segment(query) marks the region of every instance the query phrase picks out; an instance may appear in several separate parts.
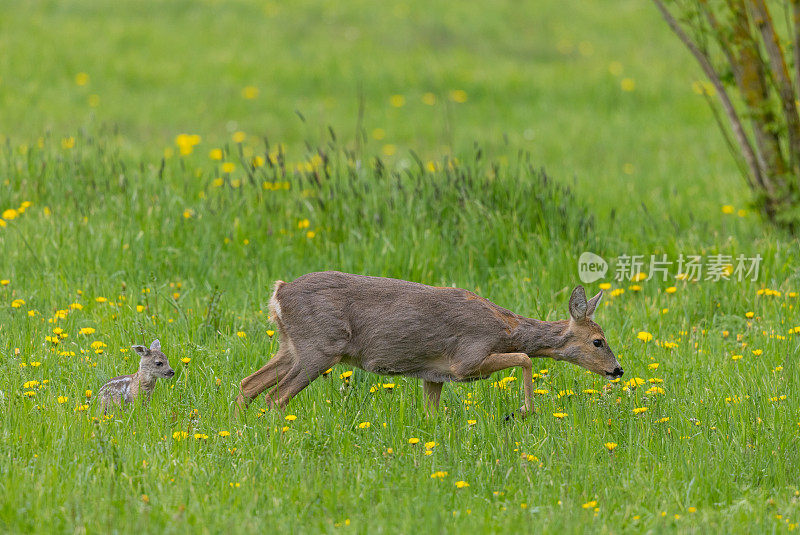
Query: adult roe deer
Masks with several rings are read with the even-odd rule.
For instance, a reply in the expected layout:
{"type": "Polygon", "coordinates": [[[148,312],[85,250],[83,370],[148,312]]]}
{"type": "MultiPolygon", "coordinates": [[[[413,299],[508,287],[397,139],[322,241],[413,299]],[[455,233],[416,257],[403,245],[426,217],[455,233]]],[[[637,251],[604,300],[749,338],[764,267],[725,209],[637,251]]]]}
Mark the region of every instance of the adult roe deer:
{"type": "Polygon", "coordinates": [[[524,414],[533,410],[532,357],[546,357],[567,361],[609,378],[622,377],[623,371],[606,341],[602,329],[591,320],[603,292],[587,300],[582,286],[575,287],[569,301],[570,320],[548,322],[520,316],[466,290],[448,287],[434,287],[402,280],[326,271],[306,274],[291,282],[277,281],[269,305],[271,316],[278,326],[279,350],[265,366],[242,380],[237,410],[269,388],[269,402],[284,407],[289,400],[325,371],[340,361],[377,374],[410,376],[423,379],[429,413],[437,408],[443,383],[450,381],[469,381],[488,378],[494,372],[517,366],[523,368],[524,414]]]}

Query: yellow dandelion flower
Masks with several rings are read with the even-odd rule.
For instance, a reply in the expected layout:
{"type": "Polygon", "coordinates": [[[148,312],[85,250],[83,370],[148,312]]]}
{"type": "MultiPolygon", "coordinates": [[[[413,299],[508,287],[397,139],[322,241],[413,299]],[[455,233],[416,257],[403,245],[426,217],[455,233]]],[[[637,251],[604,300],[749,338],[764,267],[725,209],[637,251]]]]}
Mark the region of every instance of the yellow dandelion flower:
{"type": "Polygon", "coordinates": [[[596,500],[592,500],[582,505],[582,508],[587,509],[594,509],[597,505],[598,502],[596,500]]]}
{"type": "Polygon", "coordinates": [[[665,289],[665,291],[666,293],[671,294],[675,293],[677,290],[678,289],[674,286],[672,286],[665,289]]]}
{"type": "Polygon", "coordinates": [[[631,92],[635,90],[636,85],[634,79],[630,78],[623,78],[620,83],[621,89],[626,92],[631,92]]]}
{"type": "Polygon", "coordinates": [[[290,422],[296,420],[298,416],[291,414],[285,416],[285,420],[290,422]]]}
{"type": "Polygon", "coordinates": [[[429,441],[424,444],[425,448],[429,450],[433,449],[437,444],[437,443],[433,441],[429,441]]]}
{"type": "Polygon", "coordinates": [[[721,209],[723,214],[727,214],[729,215],[735,213],[735,208],[731,205],[723,205],[721,209]]]}
{"type": "Polygon", "coordinates": [[[561,412],[552,413],[555,418],[562,419],[569,415],[566,413],[561,412]]]}
{"type": "Polygon", "coordinates": [[[468,487],[470,486],[467,482],[462,480],[463,481],[459,481],[455,482],[455,486],[459,489],[468,487]]]}
{"type": "Polygon", "coordinates": [[[246,133],[241,131],[236,131],[232,136],[232,140],[236,143],[242,143],[245,141],[246,137],[246,133]]]}
{"type": "Polygon", "coordinates": [[[412,437],[408,439],[408,443],[414,445],[419,443],[420,441],[420,439],[415,437],[412,437]]]}
{"type": "Polygon", "coordinates": [[[362,429],[368,428],[371,427],[371,423],[368,421],[363,422],[359,423],[358,427],[362,429]]]}
{"type": "Polygon", "coordinates": [[[428,106],[432,106],[436,104],[436,97],[435,93],[427,92],[422,95],[422,102],[428,106]]]}
{"type": "Polygon", "coordinates": [[[604,444],[605,448],[609,451],[613,451],[618,445],[617,443],[609,442],[608,442],[604,444]]]}
{"type": "Polygon", "coordinates": [[[659,363],[650,363],[649,365],[648,363],[648,368],[652,370],[654,370],[658,369],[659,365],[659,363]]]}
{"type": "Polygon", "coordinates": [[[633,414],[638,415],[648,411],[648,407],[639,407],[632,410],[633,414]]]}
{"type": "Polygon", "coordinates": [[[182,359],[181,357],[181,362],[186,365],[190,364],[191,358],[187,357],[183,357],[182,359]]]}
{"type": "Polygon", "coordinates": [[[95,329],[90,327],[84,327],[79,330],[79,334],[84,335],[89,335],[95,333],[95,329]]]}
{"type": "Polygon", "coordinates": [[[223,438],[226,437],[230,436],[230,432],[228,431],[222,430],[224,431],[219,431],[218,435],[223,438]]]}
{"type": "Polygon", "coordinates": [[[449,97],[451,101],[458,103],[465,103],[468,98],[466,91],[460,89],[449,91],[449,97]]]}
{"type": "Polygon", "coordinates": [[[229,174],[234,172],[235,168],[236,167],[234,163],[230,162],[227,162],[223,163],[221,168],[223,173],[229,174]]]}
{"type": "Polygon", "coordinates": [[[257,87],[250,85],[243,88],[241,93],[243,98],[250,100],[256,99],[259,94],[259,90],[257,87]]]}
{"type": "Polygon", "coordinates": [[[448,475],[448,472],[444,471],[437,471],[433,473],[432,472],[431,477],[433,479],[442,479],[448,475]]]}
{"type": "Polygon", "coordinates": [[[246,338],[246,333],[243,331],[239,331],[236,333],[239,338],[246,338]]]}
{"type": "Polygon", "coordinates": [[[637,338],[645,343],[650,341],[653,339],[653,335],[650,333],[645,331],[641,331],[637,333],[637,338]]]}
{"type": "Polygon", "coordinates": [[[389,100],[390,101],[390,105],[397,108],[401,107],[405,105],[405,98],[403,95],[395,94],[397,95],[392,95],[389,100]]]}

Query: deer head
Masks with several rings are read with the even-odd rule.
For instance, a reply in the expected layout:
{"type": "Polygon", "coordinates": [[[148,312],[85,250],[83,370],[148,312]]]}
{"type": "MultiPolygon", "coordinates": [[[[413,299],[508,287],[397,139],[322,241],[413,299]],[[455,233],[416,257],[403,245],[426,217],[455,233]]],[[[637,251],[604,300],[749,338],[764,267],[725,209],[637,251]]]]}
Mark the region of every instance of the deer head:
{"type": "Polygon", "coordinates": [[[570,317],[562,346],[554,349],[554,353],[561,359],[579,366],[610,379],[621,377],[624,372],[607,342],[602,329],[592,318],[602,297],[602,291],[587,301],[583,286],[577,286],[572,292],[569,302],[569,311],[570,317]]]}
{"type": "Polygon", "coordinates": [[[161,346],[160,341],[156,338],[149,348],[141,345],[136,345],[132,346],[132,350],[140,357],[139,371],[143,376],[155,378],[171,378],[175,373],[170,365],[167,357],[161,351],[161,346]]]}

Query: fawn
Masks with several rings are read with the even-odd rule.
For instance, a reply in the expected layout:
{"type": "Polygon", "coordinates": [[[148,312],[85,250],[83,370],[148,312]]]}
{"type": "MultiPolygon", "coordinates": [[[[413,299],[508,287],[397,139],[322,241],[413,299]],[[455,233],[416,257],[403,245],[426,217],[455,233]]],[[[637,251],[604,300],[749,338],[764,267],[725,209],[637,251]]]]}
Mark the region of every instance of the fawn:
{"type": "Polygon", "coordinates": [[[306,274],[289,283],[277,281],[270,302],[270,313],[279,330],[279,350],[267,364],[241,381],[237,411],[268,388],[268,402],[283,408],[289,400],[335,363],[343,362],[377,374],[410,376],[422,379],[428,412],[432,413],[438,406],[443,382],[462,382],[488,378],[494,372],[518,366],[523,370],[524,398],[523,416],[533,410],[532,357],[548,357],[576,364],[610,379],[623,376],[623,371],[606,341],[603,330],[591,320],[603,292],[587,300],[582,286],[575,287],[569,300],[570,319],[554,322],[531,319],[511,312],[467,290],[448,287],[434,287],[407,281],[326,271],[306,274]]]}
{"type": "Polygon", "coordinates": [[[169,364],[168,359],[161,351],[160,341],[156,338],[149,348],[139,345],[130,347],[140,358],[138,371],[133,374],[116,377],[105,383],[97,392],[102,404],[104,414],[112,404],[123,406],[134,402],[141,393],[146,394],[142,402],[146,405],[149,401],[158,378],[172,378],[176,374],[169,364]]]}

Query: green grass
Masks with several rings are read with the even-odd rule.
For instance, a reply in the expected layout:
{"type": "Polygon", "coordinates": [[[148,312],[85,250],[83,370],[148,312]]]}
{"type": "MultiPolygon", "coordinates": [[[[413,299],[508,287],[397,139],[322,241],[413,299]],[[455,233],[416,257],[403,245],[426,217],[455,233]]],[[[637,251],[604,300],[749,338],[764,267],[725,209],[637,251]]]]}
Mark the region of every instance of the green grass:
{"type": "Polygon", "coordinates": [[[13,532],[337,531],[378,532],[540,530],[546,532],[784,532],[800,521],[798,466],[798,339],[788,331],[798,325],[798,241],[764,226],[755,214],[723,215],[722,204],[746,209],[747,195],[701,98],[690,91],[698,72],[649,5],[637,2],[533,5],[330,2],[271,4],[240,2],[117,2],[113,11],[85,3],[37,2],[5,7],[0,26],[0,72],[0,212],[32,203],[0,230],[0,323],[0,531],[13,532]],[[621,254],[762,254],[760,279],[754,282],[665,281],[610,282],[625,293],[607,298],[596,316],[627,373],[614,385],[569,364],[538,361],[536,414],[525,420],[504,418],[521,404],[519,373],[499,373],[490,381],[446,386],[439,416],[425,417],[419,381],[356,372],[344,387],[342,365],[294,398],[285,413],[298,416],[292,423],[256,401],[244,422],[231,417],[239,382],[278,350],[265,309],[272,281],[331,268],[464,287],[522,314],[545,319],[564,319],[579,254],[589,249],[609,259],[621,254]],[[152,404],[103,419],[84,393],[137,366],[126,348],[158,337],[178,374],[157,385],[152,404]],[[175,137],[196,133],[202,140],[182,157],[175,137]],[[48,339],[58,327],[67,335],[56,347],[48,339]],[[260,89],[256,100],[241,97],[250,84],[260,89]],[[622,91],[622,78],[634,79],[635,91],[622,91]],[[90,75],[86,86],[74,82],[79,71],[90,75]],[[403,107],[391,106],[391,95],[404,95],[403,107]],[[654,334],[650,343],[637,339],[640,330],[654,334]],[[437,98],[432,107],[421,100],[427,91],[437,98]],[[456,89],[466,92],[466,102],[452,100],[456,89]],[[624,383],[638,377],[646,383],[632,388],[624,383]],[[515,376],[505,389],[492,383],[515,376]],[[757,295],[766,286],[782,295],[757,295]]]}

